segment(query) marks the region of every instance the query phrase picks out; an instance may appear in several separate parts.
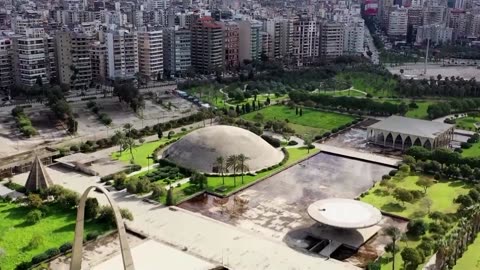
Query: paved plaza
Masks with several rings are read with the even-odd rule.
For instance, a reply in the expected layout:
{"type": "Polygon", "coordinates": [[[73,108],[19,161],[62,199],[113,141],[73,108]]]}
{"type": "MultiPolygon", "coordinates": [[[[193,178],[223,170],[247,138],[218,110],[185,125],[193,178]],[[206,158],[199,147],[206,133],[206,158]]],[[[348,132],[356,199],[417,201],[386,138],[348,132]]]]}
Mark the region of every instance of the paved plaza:
{"type": "Polygon", "coordinates": [[[480,78],[480,70],[475,66],[441,66],[441,64],[427,64],[427,72],[424,76],[424,63],[419,62],[418,64],[410,63],[403,65],[393,67],[387,66],[387,69],[394,74],[400,74],[400,69],[404,69],[403,77],[407,79],[411,78],[418,79],[429,79],[432,75],[435,79],[439,73],[441,75],[444,77],[446,76],[450,77],[452,76],[456,77],[458,76],[468,80],[472,78],[480,78]]]}

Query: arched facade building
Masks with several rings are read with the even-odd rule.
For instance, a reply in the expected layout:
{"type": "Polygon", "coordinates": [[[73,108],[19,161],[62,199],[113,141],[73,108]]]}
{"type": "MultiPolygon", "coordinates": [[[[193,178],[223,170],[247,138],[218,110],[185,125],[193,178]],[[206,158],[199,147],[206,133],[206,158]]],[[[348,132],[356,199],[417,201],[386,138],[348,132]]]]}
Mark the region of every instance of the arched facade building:
{"type": "Polygon", "coordinates": [[[422,146],[428,149],[433,149],[441,147],[448,147],[454,135],[454,126],[452,125],[442,123],[396,116],[392,116],[386,119],[367,127],[367,140],[371,143],[394,149],[405,150],[412,146],[422,146]]]}

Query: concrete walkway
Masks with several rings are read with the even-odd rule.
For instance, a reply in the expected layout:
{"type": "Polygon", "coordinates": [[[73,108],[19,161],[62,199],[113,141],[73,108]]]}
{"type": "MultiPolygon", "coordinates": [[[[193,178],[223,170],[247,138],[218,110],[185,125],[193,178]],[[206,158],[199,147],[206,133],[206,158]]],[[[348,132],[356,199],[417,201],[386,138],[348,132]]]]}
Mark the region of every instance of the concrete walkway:
{"type": "Polygon", "coordinates": [[[314,143],[315,146],[320,149],[321,152],[323,152],[341,156],[360,160],[369,162],[383,165],[392,167],[396,167],[401,160],[388,157],[381,156],[374,154],[360,152],[348,149],[332,146],[330,145],[314,143]]]}

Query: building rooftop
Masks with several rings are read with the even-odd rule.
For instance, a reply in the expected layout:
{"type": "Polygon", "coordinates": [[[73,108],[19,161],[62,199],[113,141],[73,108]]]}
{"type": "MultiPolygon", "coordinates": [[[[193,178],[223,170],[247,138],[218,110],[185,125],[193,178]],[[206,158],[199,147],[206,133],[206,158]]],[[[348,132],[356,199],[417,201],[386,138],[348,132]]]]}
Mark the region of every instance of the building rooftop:
{"type": "Polygon", "coordinates": [[[382,218],[381,212],[376,208],[366,203],[350,199],[332,198],[334,199],[326,199],[317,201],[313,203],[308,207],[307,211],[310,217],[320,223],[338,228],[351,229],[355,229],[372,227],[380,222],[382,218]]]}
{"type": "Polygon", "coordinates": [[[422,137],[429,138],[433,139],[444,132],[453,127],[453,125],[425,120],[422,120],[404,117],[398,116],[392,116],[368,127],[370,128],[404,134],[413,135],[418,137],[422,137]]]}

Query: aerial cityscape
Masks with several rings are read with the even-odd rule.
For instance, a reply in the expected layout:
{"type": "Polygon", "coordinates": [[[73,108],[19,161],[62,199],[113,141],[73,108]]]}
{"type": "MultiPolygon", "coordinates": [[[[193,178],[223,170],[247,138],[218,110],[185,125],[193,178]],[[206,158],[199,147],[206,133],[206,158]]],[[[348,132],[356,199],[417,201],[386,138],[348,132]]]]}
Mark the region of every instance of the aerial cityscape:
{"type": "Polygon", "coordinates": [[[480,81],[480,10],[480,0],[0,0],[0,270],[114,270],[118,269],[235,270],[271,269],[276,270],[355,270],[480,270],[480,81]]]}

